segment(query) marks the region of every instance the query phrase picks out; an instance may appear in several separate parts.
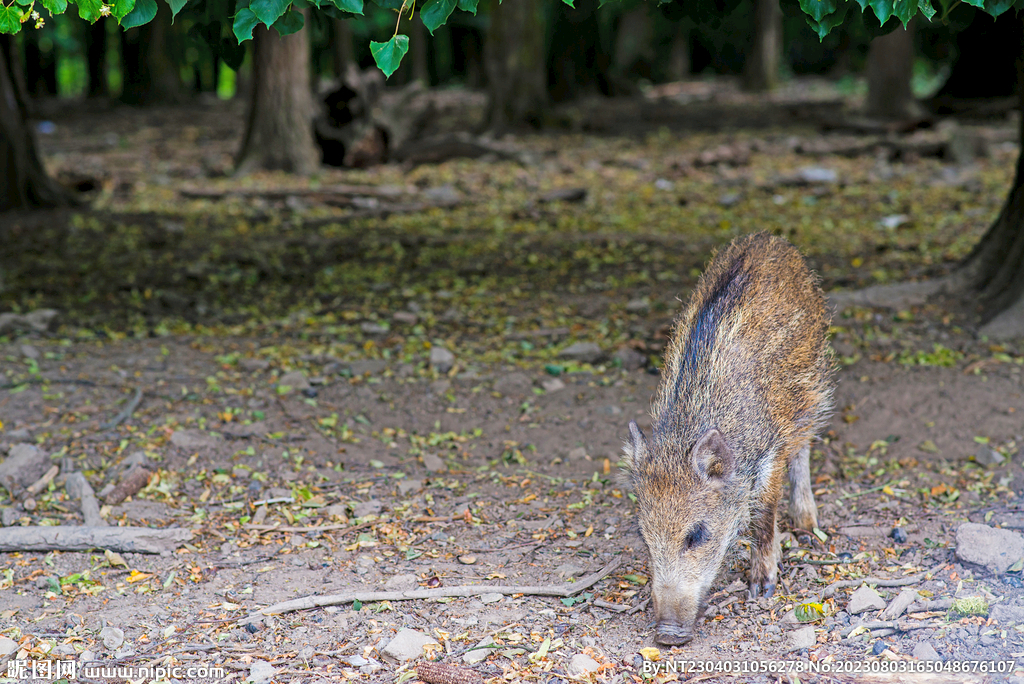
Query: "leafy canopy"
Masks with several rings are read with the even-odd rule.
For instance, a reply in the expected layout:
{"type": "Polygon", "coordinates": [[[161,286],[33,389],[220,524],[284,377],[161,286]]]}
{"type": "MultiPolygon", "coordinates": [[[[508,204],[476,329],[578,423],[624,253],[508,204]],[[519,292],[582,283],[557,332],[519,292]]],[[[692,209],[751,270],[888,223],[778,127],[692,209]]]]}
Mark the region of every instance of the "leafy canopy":
{"type": "MultiPolygon", "coordinates": [[[[316,8],[335,18],[363,14],[363,0],[236,0],[232,9],[230,0],[0,0],[0,34],[17,34],[26,22],[32,22],[37,29],[46,21],[40,12],[47,12],[51,16],[64,13],[70,3],[76,5],[79,17],[92,23],[103,17],[113,16],[125,30],[153,21],[158,11],[158,2],[167,2],[173,19],[182,11],[192,9],[198,22],[205,27],[199,32],[232,68],[238,68],[245,54],[237,45],[250,39],[256,26],[262,24],[284,36],[302,30],[304,23],[303,9],[316,8]],[[231,46],[227,35],[228,27],[236,42],[231,46]]],[[[942,21],[961,0],[797,0],[810,26],[822,39],[845,20],[851,8],[857,8],[862,12],[872,11],[882,27],[894,17],[905,26],[920,12],[929,21],[938,14],[942,21]]],[[[476,14],[479,0],[425,0],[419,10],[420,18],[431,33],[446,23],[455,10],[476,14]]],[[[397,21],[394,34],[385,42],[371,41],[371,52],[378,67],[389,77],[398,67],[409,48],[409,36],[399,34],[397,21]]],[[[1024,10],[1024,0],[962,0],[995,18],[1011,9],[1024,10]]],[[[375,4],[411,18],[416,10],[416,0],[372,0],[375,4]]],[[[561,0],[572,8],[575,0],[561,0]]],[[[601,6],[610,0],[600,0],[601,6]]]]}

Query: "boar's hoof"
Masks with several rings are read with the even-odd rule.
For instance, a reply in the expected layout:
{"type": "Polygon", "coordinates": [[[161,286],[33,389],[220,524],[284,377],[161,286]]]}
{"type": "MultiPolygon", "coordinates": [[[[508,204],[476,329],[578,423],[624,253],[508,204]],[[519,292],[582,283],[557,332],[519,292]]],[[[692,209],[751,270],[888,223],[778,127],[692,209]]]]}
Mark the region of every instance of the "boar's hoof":
{"type": "Polygon", "coordinates": [[[655,640],[658,644],[673,646],[683,645],[691,641],[693,637],[692,632],[688,629],[675,625],[666,624],[657,626],[655,640]]]}
{"type": "Polygon", "coordinates": [[[755,599],[760,596],[769,597],[773,596],[775,591],[776,585],[775,581],[766,581],[762,582],[754,581],[750,584],[748,591],[748,598],[755,599]]]}

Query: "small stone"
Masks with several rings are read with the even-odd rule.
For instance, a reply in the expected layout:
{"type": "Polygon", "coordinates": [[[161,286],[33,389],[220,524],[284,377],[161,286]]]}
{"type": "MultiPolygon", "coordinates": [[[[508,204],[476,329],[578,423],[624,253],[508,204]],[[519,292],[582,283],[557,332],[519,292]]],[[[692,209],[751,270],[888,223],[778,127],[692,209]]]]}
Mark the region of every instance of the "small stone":
{"type": "Polygon", "coordinates": [[[613,362],[617,361],[622,368],[628,371],[634,371],[643,368],[647,363],[647,357],[638,351],[630,347],[621,347],[613,354],[612,358],[613,362]]]}
{"type": "Polygon", "coordinates": [[[196,430],[179,430],[172,433],[169,442],[175,446],[186,451],[214,447],[219,443],[219,439],[196,430]]]}
{"type": "Polygon", "coordinates": [[[872,655],[878,656],[882,654],[882,652],[886,650],[886,646],[885,642],[880,639],[875,641],[872,647],[872,655]]]}
{"type": "Polygon", "coordinates": [[[343,504],[332,504],[323,509],[324,513],[328,518],[335,519],[335,518],[345,520],[347,523],[347,517],[348,507],[343,504]]]}
{"type": "Polygon", "coordinates": [[[815,646],[816,642],[815,628],[811,625],[792,631],[789,635],[789,639],[787,647],[787,651],[794,651],[812,648],[815,646]]]}
{"type": "Polygon", "coordinates": [[[850,614],[855,615],[872,610],[883,610],[886,606],[886,602],[875,590],[866,585],[863,585],[853,593],[850,599],[847,610],[850,614]]]}
{"type": "Polygon", "coordinates": [[[893,230],[911,221],[910,217],[904,214],[897,214],[895,215],[888,215],[879,220],[879,226],[888,230],[893,230]]]}
{"type": "Polygon", "coordinates": [[[415,313],[404,311],[400,311],[393,314],[392,318],[396,323],[400,323],[406,325],[415,325],[418,321],[418,317],[415,313]]]}
{"type": "Polygon", "coordinates": [[[31,345],[25,344],[20,347],[20,351],[24,357],[29,359],[37,361],[42,357],[38,349],[31,345]]]}
{"type": "Polygon", "coordinates": [[[1006,627],[1011,625],[1020,624],[1024,624],[1024,606],[1009,605],[1004,603],[1001,603],[991,607],[990,617],[1002,626],[1006,627]]]}
{"type": "Polygon", "coordinates": [[[20,516],[16,508],[10,507],[6,507],[0,510],[0,524],[4,527],[13,527],[18,521],[20,516]]]}
{"type": "Polygon", "coordinates": [[[480,596],[480,601],[485,604],[498,602],[502,600],[503,595],[499,593],[486,593],[480,596]]]}
{"type": "Polygon", "coordinates": [[[444,374],[449,372],[455,364],[455,355],[450,351],[442,347],[435,346],[431,348],[430,357],[430,366],[439,373],[444,374]]]}
{"type": "Polygon", "coordinates": [[[407,628],[403,628],[381,651],[384,656],[400,663],[408,662],[422,656],[424,651],[424,647],[431,644],[438,645],[437,641],[431,637],[419,631],[407,628]]]}
{"type": "Polygon", "coordinates": [[[465,565],[474,565],[477,561],[477,556],[470,554],[465,554],[457,557],[459,562],[465,565]]]}
{"type": "Polygon", "coordinates": [[[472,649],[468,651],[463,655],[462,659],[465,664],[472,665],[479,663],[486,659],[489,655],[495,651],[493,647],[495,642],[492,637],[488,636],[482,640],[472,649]]]}
{"type": "Polygon", "coordinates": [[[0,659],[14,653],[18,650],[18,643],[10,638],[4,637],[0,637],[0,659]]]}
{"type": "Polygon", "coordinates": [[[14,442],[23,442],[31,440],[31,432],[26,428],[19,428],[12,430],[1,436],[5,437],[7,441],[14,442]]]}
{"type": "Polygon", "coordinates": [[[912,654],[915,659],[925,661],[941,661],[942,659],[933,646],[928,641],[921,641],[916,644],[913,650],[912,654]]]}
{"type": "Polygon", "coordinates": [[[984,566],[993,574],[1001,574],[1024,556],[1024,537],[1017,533],[1009,530],[992,528],[986,525],[974,523],[963,523],[956,529],[956,556],[966,562],[984,566]]]}
{"type": "Polygon", "coordinates": [[[838,179],[838,175],[836,171],[832,169],[819,167],[803,167],[798,172],[799,180],[807,184],[822,184],[835,183],[838,179]]]}
{"type": "Polygon", "coordinates": [[[249,678],[252,684],[265,684],[271,681],[277,671],[270,663],[260,660],[256,660],[251,664],[249,678]]]}
{"type": "Polygon", "coordinates": [[[640,314],[647,313],[650,309],[650,303],[645,299],[633,299],[626,303],[625,310],[630,313],[636,313],[640,314]]]}
{"type": "Polygon", "coordinates": [[[561,578],[569,578],[581,576],[586,572],[585,568],[572,563],[563,563],[554,570],[561,578]]]}
{"type": "Polygon", "coordinates": [[[558,357],[583,363],[595,363],[601,359],[603,355],[601,348],[595,343],[591,342],[577,342],[559,352],[558,357]]]}
{"type": "Polygon", "coordinates": [[[384,588],[387,591],[406,591],[418,588],[418,579],[416,575],[410,574],[400,574],[392,577],[385,583],[384,588]]]}
{"type": "Polygon", "coordinates": [[[258,358],[243,358],[238,361],[238,365],[240,369],[249,372],[255,372],[268,369],[271,365],[269,360],[258,358]]]}
{"type": "Polygon", "coordinates": [[[363,667],[370,664],[370,661],[363,657],[358,655],[348,655],[341,658],[342,661],[352,667],[363,667]]]}
{"type": "Polygon", "coordinates": [[[124,642],[125,636],[123,630],[115,627],[107,626],[100,631],[100,637],[105,648],[111,651],[115,650],[121,647],[124,642]]]}
{"type": "Polygon", "coordinates": [[[565,389],[566,385],[563,381],[557,378],[552,378],[548,379],[542,380],[541,385],[545,392],[550,393],[556,392],[565,389]]]}
{"type": "Polygon", "coordinates": [[[423,197],[429,201],[439,204],[446,205],[455,205],[462,201],[462,196],[451,184],[446,184],[441,186],[426,189],[422,191],[423,197]]]}
{"type": "Polygon", "coordinates": [[[366,375],[375,375],[383,372],[387,366],[386,361],[379,359],[367,359],[352,362],[349,366],[349,370],[352,376],[359,377],[366,375]]]}
{"type": "Polygon", "coordinates": [[[571,658],[567,668],[567,672],[570,676],[579,677],[595,671],[600,668],[600,664],[590,656],[582,653],[578,653],[571,658]]]}
{"type": "Polygon", "coordinates": [[[399,494],[403,496],[420,491],[423,487],[423,481],[416,479],[403,479],[398,482],[398,487],[399,494]]]}
{"type": "Polygon", "coordinates": [[[907,543],[907,534],[905,530],[901,527],[897,526],[892,529],[889,536],[898,544],[903,544],[907,543]]]}
{"type": "Polygon", "coordinates": [[[438,455],[428,452],[424,452],[421,457],[425,467],[428,472],[442,472],[447,471],[447,467],[443,460],[438,455]]]}
{"type": "Polygon", "coordinates": [[[353,512],[352,514],[354,518],[360,518],[369,515],[377,515],[383,510],[383,502],[373,499],[367,501],[357,503],[353,508],[353,512]]]}
{"type": "Polygon", "coordinates": [[[986,445],[981,445],[974,456],[974,461],[980,465],[987,467],[1000,465],[1005,461],[1005,457],[998,451],[986,445]]]}
{"type": "Polygon", "coordinates": [[[382,336],[387,334],[391,330],[388,326],[377,323],[369,322],[364,322],[360,324],[360,330],[365,334],[373,336],[382,336]]]}
{"type": "Polygon", "coordinates": [[[524,395],[530,393],[532,385],[530,378],[523,373],[517,371],[508,374],[496,380],[493,387],[495,391],[503,395],[524,395]]]}
{"type": "Polygon", "coordinates": [[[285,388],[289,388],[289,391],[302,391],[310,388],[310,385],[304,373],[297,370],[286,373],[280,377],[277,384],[280,392],[285,388]]]}
{"type": "Polygon", "coordinates": [[[719,197],[719,204],[723,207],[730,207],[736,204],[740,201],[741,197],[740,193],[725,193],[719,197]]]}
{"type": "Polygon", "coordinates": [[[577,447],[570,450],[567,456],[570,460],[581,460],[586,459],[587,455],[587,450],[583,447],[577,447]]]}

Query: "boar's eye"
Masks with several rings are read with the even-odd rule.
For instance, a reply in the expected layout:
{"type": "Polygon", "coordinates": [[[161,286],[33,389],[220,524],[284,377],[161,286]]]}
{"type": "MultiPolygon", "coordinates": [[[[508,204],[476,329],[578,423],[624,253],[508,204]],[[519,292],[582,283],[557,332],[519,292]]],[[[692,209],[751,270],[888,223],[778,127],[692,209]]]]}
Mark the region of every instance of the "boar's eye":
{"type": "Polygon", "coordinates": [[[707,541],[709,536],[708,531],[704,523],[701,522],[696,525],[688,534],[685,541],[687,550],[693,549],[707,541]]]}

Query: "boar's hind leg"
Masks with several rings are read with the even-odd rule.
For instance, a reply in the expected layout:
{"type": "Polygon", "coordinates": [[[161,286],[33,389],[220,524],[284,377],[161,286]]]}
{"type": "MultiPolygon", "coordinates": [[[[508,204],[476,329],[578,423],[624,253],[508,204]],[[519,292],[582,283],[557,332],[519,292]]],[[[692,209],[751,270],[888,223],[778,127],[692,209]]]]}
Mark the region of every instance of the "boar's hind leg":
{"type": "Polygon", "coordinates": [[[750,577],[748,594],[751,599],[761,595],[773,596],[777,580],[778,566],[781,554],[780,544],[777,538],[776,517],[778,503],[777,498],[754,513],[751,527],[753,542],[750,577]]]}
{"type": "Polygon", "coordinates": [[[790,505],[790,514],[796,527],[809,532],[818,526],[815,501],[811,487],[809,464],[810,443],[802,447],[789,466],[789,477],[791,486],[790,505]]]}

